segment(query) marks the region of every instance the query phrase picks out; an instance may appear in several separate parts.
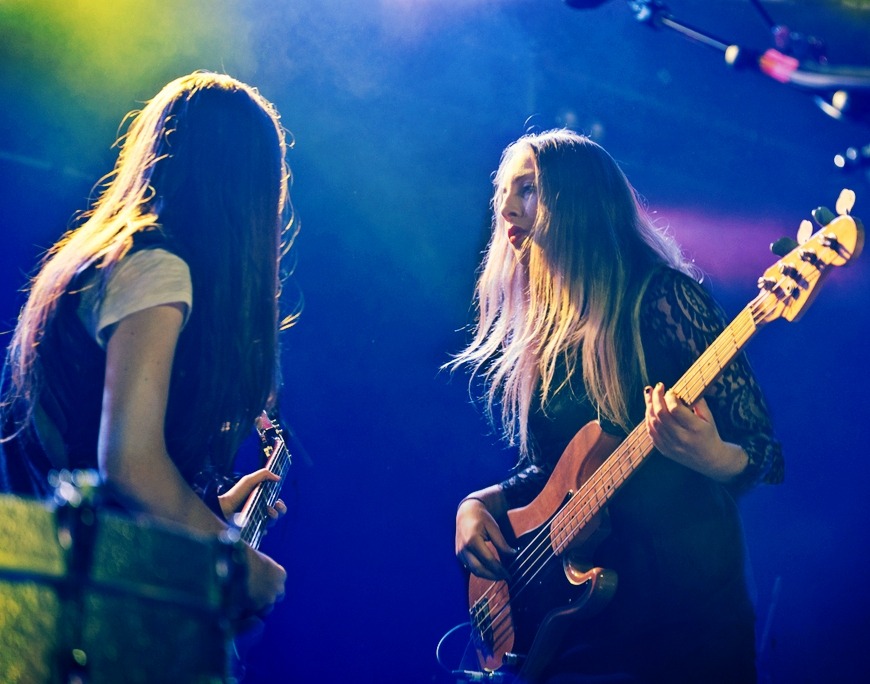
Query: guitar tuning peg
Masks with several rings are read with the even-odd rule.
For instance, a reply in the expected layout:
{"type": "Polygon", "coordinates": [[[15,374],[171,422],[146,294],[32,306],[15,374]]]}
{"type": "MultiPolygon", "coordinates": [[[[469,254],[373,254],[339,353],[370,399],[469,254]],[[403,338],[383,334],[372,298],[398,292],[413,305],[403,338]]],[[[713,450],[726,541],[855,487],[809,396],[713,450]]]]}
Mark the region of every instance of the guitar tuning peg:
{"type": "Polygon", "coordinates": [[[797,247],[798,247],[799,243],[790,237],[783,237],[770,244],[770,249],[772,253],[780,257],[784,257],[797,247]]]}
{"type": "Polygon", "coordinates": [[[838,198],[836,205],[836,210],[839,216],[846,215],[850,213],[855,203],[856,196],[854,191],[847,189],[843,189],[838,198]]]}
{"type": "Polygon", "coordinates": [[[819,227],[824,227],[831,223],[836,217],[827,207],[819,207],[812,211],[813,218],[819,227]]]}
{"type": "Polygon", "coordinates": [[[801,223],[799,229],[797,233],[797,241],[799,244],[803,244],[812,236],[813,230],[813,225],[811,221],[804,219],[801,223]]]}

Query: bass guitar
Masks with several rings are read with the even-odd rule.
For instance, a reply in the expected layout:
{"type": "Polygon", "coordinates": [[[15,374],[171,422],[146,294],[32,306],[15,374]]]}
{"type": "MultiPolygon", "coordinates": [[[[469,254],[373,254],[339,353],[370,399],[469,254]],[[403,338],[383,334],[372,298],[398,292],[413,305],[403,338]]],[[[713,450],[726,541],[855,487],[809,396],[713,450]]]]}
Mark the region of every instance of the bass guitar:
{"type": "MultiPolygon", "coordinates": [[[[602,515],[604,506],[653,451],[653,443],[643,422],[622,441],[604,432],[596,421],[581,428],[566,448],[541,493],[527,506],[507,512],[508,536],[516,538],[519,550],[508,568],[510,579],[493,582],[471,574],[468,591],[472,638],[480,666],[486,673],[534,683],[555,651],[566,628],[576,620],[587,618],[604,608],[617,588],[615,572],[583,563],[598,537],[606,533],[602,515]]],[[[760,291],[670,389],[688,405],[694,404],[762,325],[779,318],[794,322],[816,296],[820,283],[833,266],[841,266],[860,254],[865,236],[860,221],[848,215],[854,203],[854,193],[844,189],[837,202],[837,218],[826,208],[815,209],[813,217],[821,229],[813,235],[810,221],[803,221],[797,242],[789,240],[781,259],[771,266],[758,281],[760,291]]]]}

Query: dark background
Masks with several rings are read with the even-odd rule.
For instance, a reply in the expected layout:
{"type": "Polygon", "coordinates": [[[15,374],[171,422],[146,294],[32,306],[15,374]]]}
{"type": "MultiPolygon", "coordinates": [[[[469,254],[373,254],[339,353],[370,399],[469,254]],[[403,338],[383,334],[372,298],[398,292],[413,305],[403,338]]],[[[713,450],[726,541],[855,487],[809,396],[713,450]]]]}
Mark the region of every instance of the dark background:
{"type": "MultiPolygon", "coordinates": [[[[277,105],[297,144],[288,157],[295,175],[292,197],[303,226],[293,252],[297,267],[285,290],[289,300],[304,295],[304,316],[284,337],[284,418],[306,450],[285,493],[291,512],[263,544],[288,570],[288,596],[267,620],[265,635],[250,654],[248,682],[452,682],[435,659],[440,636],[466,619],[463,581],[452,552],[454,506],[467,491],[498,480],[514,462],[469,399],[466,378],[437,370],[465,340],[475,269],[487,237],[490,178],[503,147],[526,130],[568,125],[595,137],[615,156],[656,215],[695,258],[731,317],[755,295],[755,279],[773,262],[767,245],[789,234],[821,203],[833,207],[841,187],[857,191],[856,216],[870,216],[868,167],[845,173],[833,164],[834,155],[870,143],[869,114],[839,121],[823,113],[809,93],[725,64],[721,51],[638,22],[625,1],[578,12],[555,0],[189,0],[185,2],[2,0],[0,9],[0,330],[12,329],[26,275],[43,249],[53,242],[114,160],[113,142],[120,119],[171,79],[200,67],[226,72],[255,85],[277,105]]],[[[795,324],[776,321],[750,344],[749,355],[767,393],[787,460],[786,484],[753,492],[742,501],[760,624],[762,682],[860,681],[870,668],[870,592],[866,585],[870,514],[866,343],[870,270],[866,256],[832,274],[813,307],[795,324]]],[[[775,22],[825,41],[830,65],[870,68],[870,3],[780,0],[763,3],[775,22]]],[[[727,42],[762,51],[774,45],[763,16],[745,0],[672,1],[671,16],[727,42]]],[[[444,644],[448,667],[457,667],[462,637],[444,644]]]]}

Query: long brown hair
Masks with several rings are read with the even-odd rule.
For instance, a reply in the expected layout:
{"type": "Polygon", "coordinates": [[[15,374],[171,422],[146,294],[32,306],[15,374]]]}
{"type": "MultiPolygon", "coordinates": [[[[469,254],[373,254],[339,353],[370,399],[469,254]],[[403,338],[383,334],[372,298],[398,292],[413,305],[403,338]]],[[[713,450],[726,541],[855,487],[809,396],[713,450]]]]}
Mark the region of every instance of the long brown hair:
{"type": "Polygon", "coordinates": [[[527,421],[533,398],[537,392],[543,405],[562,387],[556,381],[558,365],[564,364],[569,379],[579,361],[588,396],[604,417],[627,429],[632,428],[629,407],[646,381],[638,318],[643,291],[655,269],[666,265],[692,274],[677,245],[649,219],[630,183],[610,155],[591,139],[568,130],[560,129],[524,136],[506,148],[494,178],[493,228],[475,291],[477,314],[472,341],[445,366],[454,369],[465,364],[485,379],[486,411],[492,416],[494,406],[500,402],[503,431],[509,444],[519,444],[522,454],[528,453],[527,421]],[[519,257],[508,242],[499,202],[507,169],[517,154],[530,153],[535,169],[538,209],[532,232],[519,257]]]}
{"type": "Polygon", "coordinates": [[[31,417],[43,383],[38,344],[55,321],[59,301],[68,292],[75,278],[89,268],[109,269],[128,253],[140,235],[157,233],[164,244],[189,264],[193,288],[193,307],[176,352],[166,430],[170,451],[185,452],[176,459],[200,457],[211,442],[215,458],[226,463],[258,413],[276,396],[278,378],[278,303],[282,236],[296,233],[288,193],[290,174],[285,161],[287,142],[276,110],[256,89],[226,75],[197,71],[168,83],[141,111],[131,114],[114,170],[105,180],[94,206],[48,252],[32,282],[8,352],[11,390],[4,403],[24,405],[23,422],[31,417]]]}

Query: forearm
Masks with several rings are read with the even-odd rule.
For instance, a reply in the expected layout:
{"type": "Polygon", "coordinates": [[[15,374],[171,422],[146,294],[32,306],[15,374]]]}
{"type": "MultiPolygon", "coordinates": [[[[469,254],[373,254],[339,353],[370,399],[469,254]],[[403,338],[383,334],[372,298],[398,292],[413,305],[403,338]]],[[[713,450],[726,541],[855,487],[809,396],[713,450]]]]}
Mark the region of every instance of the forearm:
{"type": "Polygon", "coordinates": [[[460,501],[456,514],[455,550],[457,557],[467,570],[478,576],[494,580],[508,579],[509,575],[501,561],[501,557],[508,557],[515,553],[505,539],[498,525],[498,519],[507,512],[507,501],[500,485],[495,485],[471,493],[460,501]]]}
{"type": "Polygon", "coordinates": [[[708,457],[689,465],[700,473],[717,481],[726,484],[735,480],[747,467],[749,460],[748,454],[740,445],[728,442],[720,441],[719,445],[708,457]]]}
{"type": "Polygon", "coordinates": [[[104,479],[109,489],[136,507],[157,518],[178,524],[204,534],[218,534],[227,529],[227,525],[216,516],[196,494],[183,478],[167,454],[152,453],[131,454],[124,458],[107,458],[101,470],[104,479]]]}

